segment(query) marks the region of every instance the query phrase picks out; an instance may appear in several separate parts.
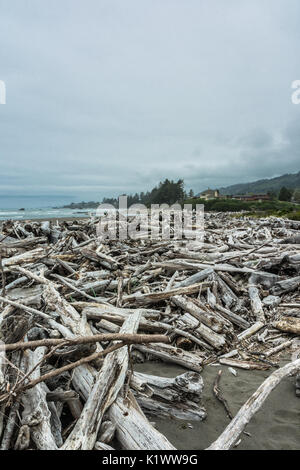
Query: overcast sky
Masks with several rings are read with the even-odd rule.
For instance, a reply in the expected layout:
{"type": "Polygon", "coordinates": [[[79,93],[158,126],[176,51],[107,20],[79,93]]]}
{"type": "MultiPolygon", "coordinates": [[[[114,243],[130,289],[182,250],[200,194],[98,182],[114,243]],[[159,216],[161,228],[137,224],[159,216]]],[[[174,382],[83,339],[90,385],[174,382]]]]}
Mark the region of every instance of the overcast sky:
{"type": "Polygon", "coordinates": [[[292,82],[300,77],[300,1],[294,0],[0,0],[0,80],[5,81],[7,89],[7,105],[0,105],[0,194],[35,195],[39,194],[70,195],[76,200],[93,199],[150,189],[163,178],[184,178],[187,189],[193,188],[195,193],[208,187],[217,187],[300,171],[300,107],[291,103],[292,82]]]}

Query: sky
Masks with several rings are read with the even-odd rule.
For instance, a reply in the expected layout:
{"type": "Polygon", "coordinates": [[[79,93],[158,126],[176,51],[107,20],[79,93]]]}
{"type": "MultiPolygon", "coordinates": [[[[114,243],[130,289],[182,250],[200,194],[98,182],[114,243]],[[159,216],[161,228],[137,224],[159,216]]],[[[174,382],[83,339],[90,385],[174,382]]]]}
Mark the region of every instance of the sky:
{"type": "Polygon", "coordinates": [[[187,191],[192,188],[196,193],[209,187],[216,188],[300,171],[300,106],[292,103],[292,82],[300,79],[300,0],[0,0],[0,79],[6,83],[6,105],[0,105],[0,195],[10,196],[23,195],[30,196],[47,195],[67,197],[76,200],[100,200],[104,197],[149,190],[163,179],[184,179],[187,191]]]}

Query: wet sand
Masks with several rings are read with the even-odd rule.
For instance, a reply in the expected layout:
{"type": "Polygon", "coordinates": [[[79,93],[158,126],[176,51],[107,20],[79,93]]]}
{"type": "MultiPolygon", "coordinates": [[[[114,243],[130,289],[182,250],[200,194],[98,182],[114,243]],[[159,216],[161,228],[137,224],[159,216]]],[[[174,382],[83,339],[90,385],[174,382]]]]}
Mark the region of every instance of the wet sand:
{"type": "MultiPolygon", "coordinates": [[[[157,427],[178,450],[201,450],[209,446],[222,432],[229,423],[229,419],[226,415],[223,405],[214,397],[212,390],[214,381],[219,370],[223,370],[220,384],[223,395],[226,399],[233,415],[237,414],[240,408],[259,386],[274,370],[262,371],[257,370],[249,371],[238,369],[236,378],[225,366],[206,366],[202,373],[204,384],[203,404],[207,412],[207,418],[202,422],[190,422],[192,429],[187,426],[189,422],[172,419],[154,419],[152,416],[151,421],[155,421],[157,427]]],[[[300,450],[300,399],[295,396],[295,376],[283,380],[271,393],[261,408],[254,416],[245,429],[252,437],[243,434],[240,436],[241,442],[236,449],[241,450],[300,450]]],[[[136,365],[135,369],[141,372],[168,377],[174,377],[187,371],[179,366],[168,364],[151,362],[149,363],[136,365]]],[[[290,360],[290,358],[286,361],[282,361],[281,366],[290,360]]]]}

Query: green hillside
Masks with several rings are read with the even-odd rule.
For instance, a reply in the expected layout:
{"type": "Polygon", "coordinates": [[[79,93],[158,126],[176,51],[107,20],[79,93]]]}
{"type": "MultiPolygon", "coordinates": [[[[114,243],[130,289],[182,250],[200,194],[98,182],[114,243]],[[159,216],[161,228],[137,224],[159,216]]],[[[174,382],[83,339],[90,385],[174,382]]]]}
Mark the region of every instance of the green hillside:
{"type": "Polygon", "coordinates": [[[282,176],[270,179],[265,179],[256,181],[251,183],[239,184],[234,185],[224,188],[220,188],[220,193],[224,195],[230,195],[245,194],[254,193],[252,194],[265,193],[272,191],[278,193],[280,189],[284,186],[288,188],[293,189],[300,188],[300,171],[295,174],[286,174],[282,176]]]}

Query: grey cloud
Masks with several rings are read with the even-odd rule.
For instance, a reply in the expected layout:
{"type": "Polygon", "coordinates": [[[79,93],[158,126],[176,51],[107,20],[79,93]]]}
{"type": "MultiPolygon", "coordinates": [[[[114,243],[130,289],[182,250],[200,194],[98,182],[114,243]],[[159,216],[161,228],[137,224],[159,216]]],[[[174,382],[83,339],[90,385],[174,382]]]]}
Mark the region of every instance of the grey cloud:
{"type": "Polygon", "coordinates": [[[140,0],[58,0],[38,1],[0,0],[0,78],[7,84],[7,105],[0,107],[0,152],[1,158],[0,193],[75,195],[76,199],[94,198],[149,189],[166,177],[177,179],[183,176],[187,187],[198,191],[209,186],[221,186],[299,171],[300,124],[300,106],[291,105],[291,82],[300,78],[299,29],[300,6],[298,0],[254,0],[248,3],[237,0],[190,0],[186,3],[179,0],[152,1],[140,0]]]}

